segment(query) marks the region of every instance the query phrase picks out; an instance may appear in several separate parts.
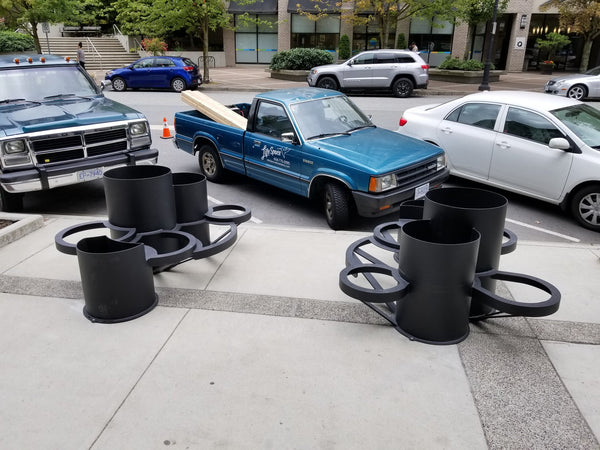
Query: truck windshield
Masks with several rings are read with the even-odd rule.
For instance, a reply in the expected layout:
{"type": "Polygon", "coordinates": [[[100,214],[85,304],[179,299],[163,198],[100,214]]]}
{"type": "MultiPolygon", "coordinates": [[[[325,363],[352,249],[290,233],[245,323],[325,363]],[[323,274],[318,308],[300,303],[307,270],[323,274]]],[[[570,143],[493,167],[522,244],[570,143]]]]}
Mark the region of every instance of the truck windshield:
{"type": "Polygon", "coordinates": [[[85,97],[98,95],[98,90],[76,66],[50,67],[29,67],[25,70],[6,70],[0,71],[0,101],[14,99],[22,99],[32,101],[36,101],[53,96],[58,97],[62,95],[85,97]]]}
{"type": "Polygon", "coordinates": [[[551,111],[550,112],[575,134],[586,144],[591,147],[596,149],[600,149],[600,113],[597,109],[586,104],[572,106],[551,111]]]}
{"type": "Polygon", "coordinates": [[[374,126],[370,120],[345,96],[330,97],[318,99],[292,104],[290,108],[295,118],[301,133],[305,139],[321,138],[338,134],[346,134],[362,128],[374,126]]]}

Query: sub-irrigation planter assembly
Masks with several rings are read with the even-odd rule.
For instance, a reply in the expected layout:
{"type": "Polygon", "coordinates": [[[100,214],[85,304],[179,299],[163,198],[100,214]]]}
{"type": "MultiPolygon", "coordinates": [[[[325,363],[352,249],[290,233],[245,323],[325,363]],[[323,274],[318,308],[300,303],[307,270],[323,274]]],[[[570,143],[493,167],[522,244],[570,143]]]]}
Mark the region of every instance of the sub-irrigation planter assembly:
{"type": "Polygon", "coordinates": [[[108,220],[87,222],[64,229],[55,236],[55,246],[64,254],[77,255],[85,301],[84,314],[92,322],[113,323],[135,319],[152,310],[159,301],[154,289],[153,274],[164,271],[184,262],[209,257],[232,246],[237,238],[237,226],[251,218],[251,212],[244,207],[233,205],[208,206],[206,178],[200,173],[171,173],[169,168],[156,165],[142,165],[111,169],[104,174],[104,188],[107,206],[108,220]],[[84,238],[73,244],[65,239],[78,233],[95,229],[107,229],[111,238],[104,235],[84,238]],[[215,238],[211,238],[211,227],[225,229],[215,238]]]}
{"type": "Polygon", "coordinates": [[[441,188],[429,191],[423,200],[409,201],[402,204],[399,221],[386,223],[376,227],[372,235],[353,243],[346,251],[346,268],[341,271],[339,281],[340,289],[348,295],[359,300],[390,322],[398,331],[410,339],[431,344],[455,344],[465,339],[469,333],[469,321],[482,320],[494,317],[522,316],[537,317],[550,315],[558,310],[561,296],[557,288],[548,282],[528,275],[498,271],[500,256],[516,250],[517,236],[504,228],[508,200],[503,196],[486,190],[466,188],[441,188]],[[517,301],[501,297],[495,293],[497,279],[527,285],[548,294],[543,301],[517,301]],[[381,253],[391,252],[392,258],[382,258],[381,253]],[[394,260],[396,265],[391,265],[387,260],[394,260]]]}

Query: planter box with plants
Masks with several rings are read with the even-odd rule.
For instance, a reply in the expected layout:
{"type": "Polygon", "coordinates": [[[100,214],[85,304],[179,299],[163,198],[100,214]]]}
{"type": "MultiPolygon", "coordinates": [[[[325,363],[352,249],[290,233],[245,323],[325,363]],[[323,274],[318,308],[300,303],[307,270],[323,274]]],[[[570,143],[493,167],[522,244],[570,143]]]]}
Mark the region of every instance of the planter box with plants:
{"type": "Polygon", "coordinates": [[[272,78],[294,81],[305,81],[312,67],[333,63],[334,59],[331,53],[327,51],[313,48],[295,48],[293,49],[279,52],[274,55],[267,70],[272,78]]]}
{"type": "MultiPolygon", "coordinates": [[[[468,60],[462,61],[456,58],[449,57],[441,64],[436,68],[429,69],[429,79],[434,80],[470,84],[474,84],[481,83],[484,70],[484,63],[474,60],[468,60]]],[[[495,70],[492,63],[489,75],[489,82],[496,82],[500,81],[500,76],[506,73],[500,70],[495,70]]]]}

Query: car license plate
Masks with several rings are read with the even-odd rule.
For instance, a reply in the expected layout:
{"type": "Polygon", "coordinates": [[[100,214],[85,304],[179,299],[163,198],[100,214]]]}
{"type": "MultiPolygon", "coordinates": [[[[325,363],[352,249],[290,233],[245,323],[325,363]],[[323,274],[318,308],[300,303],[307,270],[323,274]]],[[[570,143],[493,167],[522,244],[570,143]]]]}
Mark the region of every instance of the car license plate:
{"type": "Polygon", "coordinates": [[[429,183],[422,185],[417,187],[415,190],[415,194],[414,198],[417,199],[424,197],[429,190],[429,183]]]}
{"type": "Polygon", "coordinates": [[[93,169],[88,169],[80,171],[77,172],[77,178],[78,182],[84,182],[102,178],[103,174],[103,169],[101,168],[95,168],[93,169]]]}

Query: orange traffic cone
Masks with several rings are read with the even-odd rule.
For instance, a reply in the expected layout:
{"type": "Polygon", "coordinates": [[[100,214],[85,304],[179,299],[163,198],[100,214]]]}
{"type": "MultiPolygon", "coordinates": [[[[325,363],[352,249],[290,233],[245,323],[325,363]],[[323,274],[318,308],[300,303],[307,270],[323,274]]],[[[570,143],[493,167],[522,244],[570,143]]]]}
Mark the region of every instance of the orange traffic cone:
{"type": "Polygon", "coordinates": [[[163,139],[168,139],[172,138],[172,135],[171,134],[168,126],[166,116],[163,120],[163,133],[161,137],[163,139]]]}

